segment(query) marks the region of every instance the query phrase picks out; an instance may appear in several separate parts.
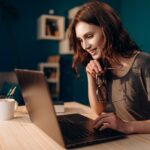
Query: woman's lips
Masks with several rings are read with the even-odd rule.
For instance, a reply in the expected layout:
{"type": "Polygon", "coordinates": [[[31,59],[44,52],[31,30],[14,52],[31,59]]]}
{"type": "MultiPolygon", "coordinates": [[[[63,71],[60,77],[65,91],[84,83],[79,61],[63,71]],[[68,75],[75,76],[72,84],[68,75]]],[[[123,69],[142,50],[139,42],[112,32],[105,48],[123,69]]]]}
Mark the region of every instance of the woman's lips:
{"type": "Polygon", "coordinates": [[[93,56],[96,52],[96,48],[92,50],[90,50],[90,52],[93,56]]]}

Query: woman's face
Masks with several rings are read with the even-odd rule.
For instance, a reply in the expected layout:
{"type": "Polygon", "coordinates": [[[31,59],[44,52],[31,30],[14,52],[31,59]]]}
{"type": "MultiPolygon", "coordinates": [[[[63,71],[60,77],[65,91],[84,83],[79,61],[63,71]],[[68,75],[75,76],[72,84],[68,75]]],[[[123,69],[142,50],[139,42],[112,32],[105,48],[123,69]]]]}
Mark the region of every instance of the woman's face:
{"type": "Polygon", "coordinates": [[[102,28],[97,26],[93,24],[89,24],[85,22],[80,22],[76,24],[75,30],[77,38],[78,39],[80,43],[82,48],[85,50],[91,55],[93,59],[99,59],[101,57],[101,53],[104,47],[105,42],[105,38],[104,33],[102,28]]]}

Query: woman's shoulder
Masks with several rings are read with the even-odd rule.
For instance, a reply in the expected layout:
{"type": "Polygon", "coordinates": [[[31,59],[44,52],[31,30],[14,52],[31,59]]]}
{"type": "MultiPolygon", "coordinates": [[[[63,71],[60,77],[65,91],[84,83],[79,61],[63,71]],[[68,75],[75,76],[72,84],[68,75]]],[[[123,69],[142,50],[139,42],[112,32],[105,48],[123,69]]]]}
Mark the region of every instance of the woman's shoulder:
{"type": "Polygon", "coordinates": [[[146,52],[140,52],[139,54],[139,58],[144,59],[150,59],[150,53],[146,52]]]}
{"type": "Polygon", "coordinates": [[[138,67],[143,66],[148,66],[146,67],[150,66],[150,53],[144,52],[140,52],[137,56],[134,63],[134,67],[137,66],[137,67],[140,66],[138,67]]]}

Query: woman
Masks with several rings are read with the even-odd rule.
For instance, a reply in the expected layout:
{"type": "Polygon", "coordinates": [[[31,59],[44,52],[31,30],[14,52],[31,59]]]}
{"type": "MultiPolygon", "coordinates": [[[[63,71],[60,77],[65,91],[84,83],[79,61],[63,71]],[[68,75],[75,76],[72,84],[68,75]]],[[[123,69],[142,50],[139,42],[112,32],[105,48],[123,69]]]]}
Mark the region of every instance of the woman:
{"type": "Polygon", "coordinates": [[[119,18],[114,11],[110,6],[104,3],[100,2],[89,2],[81,7],[69,27],[69,38],[71,47],[74,51],[73,69],[78,73],[77,66],[79,62],[84,66],[87,73],[88,85],[88,94],[91,107],[99,116],[95,121],[94,128],[101,130],[107,128],[111,128],[128,134],[137,133],[150,133],[150,63],[150,55],[141,51],[135,42],[131,40],[128,33],[125,31],[119,18]],[[112,105],[114,110],[111,112],[106,111],[107,104],[112,105]]]}

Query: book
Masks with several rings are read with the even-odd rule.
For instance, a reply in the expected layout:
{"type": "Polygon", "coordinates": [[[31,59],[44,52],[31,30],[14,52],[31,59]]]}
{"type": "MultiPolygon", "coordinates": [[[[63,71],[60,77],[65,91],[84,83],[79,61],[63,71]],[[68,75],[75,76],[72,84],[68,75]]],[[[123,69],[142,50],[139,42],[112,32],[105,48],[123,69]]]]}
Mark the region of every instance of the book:
{"type": "Polygon", "coordinates": [[[65,112],[64,102],[62,101],[53,101],[55,111],[57,112],[55,113],[60,113],[65,112]]]}

